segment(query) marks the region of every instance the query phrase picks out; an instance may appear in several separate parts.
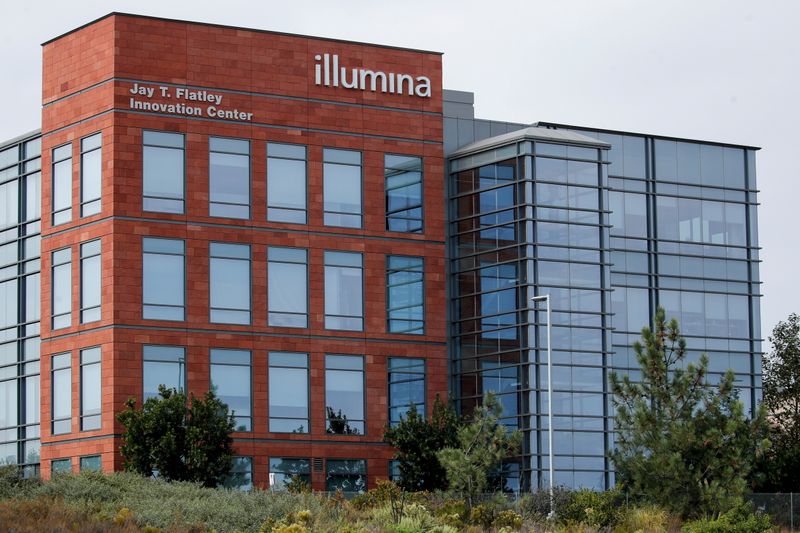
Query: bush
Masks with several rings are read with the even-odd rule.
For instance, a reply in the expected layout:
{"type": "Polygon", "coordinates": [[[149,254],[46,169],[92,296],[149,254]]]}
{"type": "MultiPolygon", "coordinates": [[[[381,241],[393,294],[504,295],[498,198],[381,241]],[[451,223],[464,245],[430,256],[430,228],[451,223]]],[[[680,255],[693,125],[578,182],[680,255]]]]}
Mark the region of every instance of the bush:
{"type": "Polygon", "coordinates": [[[767,514],[755,510],[752,503],[742,501],[726,512],[721,514],[715,519],[702,519],[686,523],[683,528],[683,532],[692,533],[765,533],[773,530],[770,518],[767,514]]]}
{"type": "Polygon", "coordinates": [[[572,493],[565,506],[556,507],[557,519],[563,523],[567,522],[582,523],[599,528],[611,527],[616,523],[622,501],[622,494],[617,490],[611,490],[603,492],[594,491],[589,489],[582,489],[572,493]]]}
{"type": "Polygon", "coordinates": [[[494,520],[492,525],[496,528],[508,528],[514,530],[519,530],[523,524],[523,520],[522,516],[512,510],[503,510],[498,513],[494,520]]]}
{"type": "Polygon", "coordinates": [[[2,465],[0,468],[0,500],[24,497],[41,485],[40,478],[23,478],[21,469],[15,465],[2,465]]]}
{"type": "Polygon", "coordinates": [[[659,507],[651,506],[645,506],[641,507],[633,507],[621,512],[614,530],[618,533],[666,533],[669,529],[670,522],[669,515],[665,510],[659,507]]]}
{"type": "MultiPolygon", "coordinates": [[[[538,491],[523,495],[519,502],[519,510],[522,515],[524,520],[543,521],[547,518],[550,512],[550,497],[549,490],[540,490],[538,491]]],[[[562,486],[556,486],[553,491],[555,507],[557,512],[565,508],[572,498],[572,491],[562,486]]]]}

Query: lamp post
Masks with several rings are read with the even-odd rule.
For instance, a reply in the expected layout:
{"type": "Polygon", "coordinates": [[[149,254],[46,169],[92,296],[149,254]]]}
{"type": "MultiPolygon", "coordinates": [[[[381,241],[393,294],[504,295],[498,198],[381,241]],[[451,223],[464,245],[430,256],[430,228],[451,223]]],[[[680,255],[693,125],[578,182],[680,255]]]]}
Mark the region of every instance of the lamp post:
{"type": "Polygon", "coordinates": [[[552,365],[551,342],[551,313],[550,294],[534,296],[530,299],[535,303],[544,301],[546,303],[547,325],[547,352],[548,386],[547,394],[548,402],[548,440],[549,462],[549,481],[550,511],[549,518],[555,518],[554,483],[553,445],[552,396],[552,365]]]}

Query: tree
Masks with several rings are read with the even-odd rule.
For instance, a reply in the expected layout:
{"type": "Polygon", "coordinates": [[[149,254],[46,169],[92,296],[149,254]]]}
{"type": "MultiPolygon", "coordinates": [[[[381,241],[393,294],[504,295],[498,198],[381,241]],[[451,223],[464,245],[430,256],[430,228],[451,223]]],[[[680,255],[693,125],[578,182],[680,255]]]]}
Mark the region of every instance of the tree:
{"type": "Polygon", "coordinates": [[[424,491],[442,490],[448,487],[446,474],[436,455],[439,450],[457,445],[457,433],[460,421],[454,410],[437,396],[433,404],[432,417],[428,421],[413,404],[406,415],[401,417],[400,422],[394,426],[387,426],[384,433],[384,441],[396,448],[395,459],[399,460],[400,478],[398,485],[405,490],[414,491],[424,491]]]}
{"type": "Polygon", "coordinates": [[[192,397],[188,403],[185,394],[174,389],[167,389],[163,385],[159,387],[159,396],[151,398],[144,402],[141,409],[136,409],[135,399],[131,398],[126,403],[126,409],[116,417],[125,429],[121,451],[124,461],[124,468],[148,477],[157,472],[159,476],[171,481],[192,481],[199,482],[208,487],[214,487],[221,483],[230,472],[233,454],[231,434],[235,427],[233,416],[229,414],[227,405],[219,400],[211,390],[201,398],[192,397]]]}
{"type": "Polygon", "coordinates": [[[668,507],[686,518],[720,513],[734,506],[747,489],[746,480],[757,457],[768,448],[769,442],[764,438],[765,410],[759,409],[752,420],[745,415],[734,386],[734,374],[729,370],[714,387],[707,376],[708,357],[703,353],[698,364],[685,363],[686,345],[675,319],[667,323],[664,310],[659,308],[654,319],[655,329],[642,328],[642,342],[635,342],[634,348],[641,371],[640,381],[634,382],[626,375],[620,378],[616,373],[611,373],[610,379],[616,416],[617,446],[611,456],[616,468],[618,482],[632,498],[668,507]]]}
{"type": "Polygon", "coordinates": [[[519,430],[510,431],[499,422],[503,407],[493,394],[487,393],[484,397],[482,405],[475,409],[471,422],[462,426],[457,433],[457,446],[445,448],[438,452],[437,456],[445,470],[450,490],[459,493],[464,497],[469,508],[473,506],[477,497],[486,490],[489,475],[501,466],[502,461],[516,453],[521,443],[521,434],[519,430]]]}
{"type": "Polygon", "coordinates": [[[761,491],[778,492],[794,492],[800,490],[800,316],[792,313],[785,322],[778,322],[769,339],[773,349],[763,362],[763,401],[767,409],[770,426],[770,437],[772,447],[764,460],[759,466],[763,477],[757,480],[757,489],[761,491]]]}

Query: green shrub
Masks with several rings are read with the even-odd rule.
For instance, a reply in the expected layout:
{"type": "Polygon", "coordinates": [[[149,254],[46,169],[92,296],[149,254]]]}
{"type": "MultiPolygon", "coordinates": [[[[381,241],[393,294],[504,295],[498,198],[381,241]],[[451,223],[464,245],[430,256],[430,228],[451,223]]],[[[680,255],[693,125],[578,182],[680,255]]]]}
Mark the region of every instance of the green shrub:
{"type": "Polygon", "coordinates": [[[667,533],[670,520],[668,512],[659,507],[651,506],[643,506],[641,507],[632,507],[621,512],[614,529],[615,533],[667,533]]]}
{"type": "MultiPolygon", "coordinates": [[[[518,507],[519,511],[525,520],[544,521],[548,516],[550,512],[550,491],[545,489],[523,495],[519,502],[518,507]]],[[[572,491],[562,486],[554,487],[553,492],[555,507],[557,511],[564,508],[571,500],[573,495],[572,491]]]]}
{"type": "Polygon", "coordinates": [[[603,492],[594,491],[589,489],[581,489],[572,493],[566,504],[561,507],[556,507],[557,519],[563,523],[583,523],[598,528],[604,528],[613,526],[617,519],[622,501],[621,493],[615,489],[603,492]]]}
{"type": "Polygon", "coordinates": [[[726,512],[721,514],[715,519],[702,519],[686,523],[683,527],[683,531],[687,533],[765,533],[773,530],[770,517],[765,513],[755,510],[752,503],[742,501],[726,512]]]}
{"type": "Polygon", "coordinates": [[[484,503],[473,506],[470,512],[470,522],[474,524],[479,525],[486,529],[488,529],[493,524],[495,517],[495,510],[493,506],[489,504],[484,503]]]}
{"type": "Polygon", "coordinates": [[[508,528],[514,530],[520,530],[523,524],[523,519],[521,515],[512,510],[503,510],[498,513],[494,520],[492,525],[496,528],[508,528]]]}
{"type": "Polygon", "coordinates": [[[40,478],[23,478],[21,469],[15,465],[0,465],[0,500],[12,498],[24,498],[41,485],[40,478]]]}

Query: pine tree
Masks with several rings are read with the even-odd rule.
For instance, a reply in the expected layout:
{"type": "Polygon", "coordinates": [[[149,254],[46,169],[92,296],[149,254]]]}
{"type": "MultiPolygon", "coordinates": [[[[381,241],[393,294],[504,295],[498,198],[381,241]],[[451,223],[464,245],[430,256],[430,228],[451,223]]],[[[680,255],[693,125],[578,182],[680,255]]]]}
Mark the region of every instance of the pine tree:
{"type": "Polygon", "coordinates": [[[764,439],[765,411],[759,408],[752,420],[745,415],[734,386],[734,373],[728,370],[716,386],[709,382],[707,356],[703,353],[698,364],[686,363],[686,341],[681,337],[677,320],[666,321],[664,309],[659,308],[654,319],[655,329],[642,328],[642,342],[635,342],[634,348],[641,371],[641,379],[635,383],[628,375],[620,377],[614,372],[610,378],[616,417],[617,445],[611,456],[616,468],[618,482],[633,499],[665,506],[685,517],[711,515],[731,508],[747,490],[747,478],[757,457],[763,453],[770,443],[764,439]]]}
{"type": "Polygon", "coordinates": [[[763,394],[770,424],[770,437],[772,447],[764,460],[760,462],[759,469],[762,476],[756,479],[757,489],[766,492],[797,492],[800,488],[800,316],[792,313],[786,321],[778,322],[769,339],[772,344],[772,351],[764,360],[763,394]]]}
{"type": "Polygon", "coordinates": [[[486,490],[490,474],[501,466],[502,461],[514,455],[519,449],[521,442],[521,434],[519,430],[510,431],[498,421],[502,413],[502,406],[493,394],[487,393],[484,398],[482,405],[476,408],[471,422],[462,426],[458,431],[457,438],[458,446],[446,448],[438,452],[437,456],[446,472],[450,490],[461,494],[465,499],[469,508],[473,506],[477,497],[486,490]]]}
{"type": "Polygon", "coordinates": [[[436,455],[440,449],[457,445],[456,437],[460,422],[457,413],[446,403],[441,401],[437,394],[433,407],[431,419],[426,419],[413,404],[397,425],[385,427],[384,441],[396,448],[395,459],[399,460],[400,478],[397,484],[405,490],[414,491],[424,491],[442,490],[447,488],[446,474],[436,455]]]}

